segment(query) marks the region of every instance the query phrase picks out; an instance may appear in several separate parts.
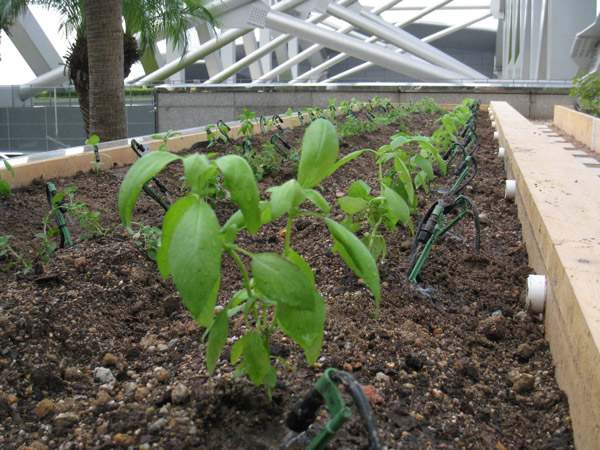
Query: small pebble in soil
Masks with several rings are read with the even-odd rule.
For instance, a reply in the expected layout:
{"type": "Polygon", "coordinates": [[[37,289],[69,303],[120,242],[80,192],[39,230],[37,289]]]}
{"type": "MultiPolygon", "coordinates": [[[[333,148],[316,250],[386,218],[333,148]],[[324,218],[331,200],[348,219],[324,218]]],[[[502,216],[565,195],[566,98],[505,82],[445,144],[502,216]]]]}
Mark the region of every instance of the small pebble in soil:
{"type": "Polygon", "coordinates": [[[535,381],[535,377],[529,374],[522,374],[513,382],[513,388],[517,393],[521,394],[525,394],[530,392],[534,389],[535,381]]]}
{"type": "Polygon", "coordinates": [[[106,384],[115,381],[115,378],[110,369],[103,367],[96,367],[94,370],[94,379],[98,381],[102,384],[106,384]]]}
{"type": "Polygon", "coordinates": [[[177,384],[173,389],[171,395],[171,399],[173,404],[182,404],[186,402],[190,395],[190,391],[188,387],[182,384],[177,384]]]}
{"type": "Polygon", "coordinates": [[[519,345],[517,349],[516,354],[517,359],[521,362],[525,362],[529,361],[534,354],[535,353],[535,349],[532,345],[525,343],[519,345]]]}
{"type": "Polygon", "coordinates": [[[111,353],[106,353],[103,358],[102,362],[102,366],[107,367],[116,367],[118,362],[118,358],[114,355],[111,353]]]}
{"type": "Polygon", "coordinates": [[[54,424],[59,427],[68,427],[78,423],[80,419],[78,415],[74,413],[70,412],[65,412],[57,415],[54,420],[54,424]]]}
{"type": "Polygon", "coordinates": [[[44,399],[38,403],[35,408],[35,414],[38,419],[42,419],[53,415],[55,410],[55,406],[53,401],[49,399],[44,399]]]}

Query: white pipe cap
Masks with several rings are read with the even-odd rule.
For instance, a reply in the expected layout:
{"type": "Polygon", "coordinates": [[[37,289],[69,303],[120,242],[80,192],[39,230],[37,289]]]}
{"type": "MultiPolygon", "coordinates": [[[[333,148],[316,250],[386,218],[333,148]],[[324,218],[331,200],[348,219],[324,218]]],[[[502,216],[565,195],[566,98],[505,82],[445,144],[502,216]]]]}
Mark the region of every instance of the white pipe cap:
{"type": "Polygon", "coordinates": [[[498,152],[498,159],[501,159],[505,157],[506,153],[505,148],[503,147],[499,147],[498,152]]]}
{"type": "Polygon", "coordinates": [[[535,275],[533,274],[528,276],[527,285],[526,308],[536,313],[544,313],[546,297],[546,276],[542,275],[535,275]]]}
{"type": "Polygon", "coordinates": [[[509,200],[513,200],[515,198],[517,189],[517,185],[516,180],[506,180],[505,195],[505,199],[509,200]]]}

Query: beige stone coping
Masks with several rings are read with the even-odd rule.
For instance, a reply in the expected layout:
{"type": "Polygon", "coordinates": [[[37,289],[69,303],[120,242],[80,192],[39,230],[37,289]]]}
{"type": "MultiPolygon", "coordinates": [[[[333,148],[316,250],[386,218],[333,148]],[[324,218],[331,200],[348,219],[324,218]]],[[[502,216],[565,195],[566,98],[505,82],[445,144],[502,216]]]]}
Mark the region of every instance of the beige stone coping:
{"type": "Polygon", "coordinates": [[[584,113],[579,112],[570,107],[554,105],[554,125],[594,151],[600,154],[600,119],[584,113]]]}
{"type": "Polygon", "coordinates": [[[545,310],[545,329],[555,364],[558,383],[568,396],[576,446],[580,449],[600,449],[600,210],[600,178],[563,149],[563,145],[542,134],[539,130],[506,102],[491,102],[499,134],[499,145],[506,149],[508,177],[516,180],[518,188],[516,200],[531,265],[537,273],[547,275],[547,294],[545,310]]]}
{"type": "MultiPolygon", "coordinates": [[[[81,171],[87,172],[94,167],[91,163],[94,158],[93,146],[84,146],[41,153],[23,157],[11,158],[9,161],[13,168],[15,173],[14,177],[5,169],[4,164],[0,163],[0,176],[9,182],[11,188],[15,188],[29,185],[35,179],[49,180],[58,177],[69,177],[81,171]]],[[[137,156],[130,147],[131,139],[98,144],[101,162],[100,170],[105,170],[112,167],[131,164],[137,160],[137,156]]],[[[167,146],[170,152],[178,153],[198,142],[203,142],[207,140],[207,134],[204,126],[185,130],[179,130],[180,134],[169,139],[167,146]]],[[[157,150],[164,141],[153,139],[149,136],[135,138],[135,140],[147,147],[152,151],[157,150]]],[[[282,117],[284,123],[281,125],[285,128],[299,124],[297,116],[282,117]]],[[[231,128],[229,136],[235,139],[240,136],[238,122],[228,124],[231,128]]],[[[257,122],[254,127],[254,133],[260,133],[260,126],[257,122]]],[[[165,133],[156,133],[162,135],[165,133]]]]}

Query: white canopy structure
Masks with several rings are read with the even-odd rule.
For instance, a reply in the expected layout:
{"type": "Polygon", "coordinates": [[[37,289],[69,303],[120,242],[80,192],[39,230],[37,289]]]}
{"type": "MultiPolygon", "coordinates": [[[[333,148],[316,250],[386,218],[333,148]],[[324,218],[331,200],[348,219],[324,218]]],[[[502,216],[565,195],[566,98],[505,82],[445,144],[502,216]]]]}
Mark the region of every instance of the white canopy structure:
{"type": "MultiPolygon", "coordinates": [[[[203,79],[195,78],[194,82],[210,85],[234,83],[242,78],[251,84],[285,83],[339,83],[378,67],[398,75],[403,80],[457,84],[468,82],[486,81],[491,78],[542,80],[569,79],[575,75],[577,66],[569,57],[576,34],[591,24],[596,13],[596,0],[432,0],[415,2],[395,0],[215,0],[206,5],[217,19],[221,30],[215,35],[204,22],[189,31],[196,34],[200,44],[184,54],[176,53],[166,44],[167,53],[156,55],[156,70],[137,77],[133,82],[140,86],[166,82],[177,83],[191,82],[184,71],[193,64],[202,63],[207,75],[203,79]],[[440,45],[452,39],[455,33],[463,33],[493,16],[498,22],[494,66],[485,70],[440,50],[440,45]],[[431,22],[430,18],[437,14],[436,29],[428,35],[417,37],[404,28],[431,22]],[[440,12],[454,20],[439,24],[440,12]],[[400,13],[404,14],[402,20],[393,20],[400,13]]],[[[64,85],[67,81],[63,72],[62,59],[31,14],[27,10],[7,33],[37,77],[24,83],[19,91],[21,99],[29,97],[35,89],[64,85]]],[[[478,43],[477,38],[468,44],[476,50],[478,43]]]]}

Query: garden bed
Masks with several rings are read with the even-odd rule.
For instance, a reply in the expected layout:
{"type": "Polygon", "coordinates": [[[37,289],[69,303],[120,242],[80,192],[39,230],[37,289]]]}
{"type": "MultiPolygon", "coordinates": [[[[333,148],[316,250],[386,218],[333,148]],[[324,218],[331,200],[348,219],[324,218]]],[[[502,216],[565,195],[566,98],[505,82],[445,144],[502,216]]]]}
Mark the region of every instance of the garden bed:
{"type": "MultiPolygon", "coordinates": [[[[308,216],[295,222],[294,247],[314,269],[317,287],[328,305],[323,348],[318,364],[308,368],[300,349],[284,336],[276,334],[271,352],[287,360],[296,370],[277,365],[279,380],[271,401],[246,378],[234,378],[228,355],[229,341],[212,377],[206,373],[204,331],[188,314],[170,280],[163,281],[154,264],[119,225],[117,194],[127,168],[79,174],[71,178],[50,180],[61,190],[77,184],[76,196],[93,211],[100,211],[100,223],[112,231],[107,235],[54,253],[47,264],[36,263],[33,271],[23,276],[18,267],[0,275],[0,447],[10,449],[28,445],[34,448],[197,448],[278,449],[288,431],[283,419],[328,367],[347,370],[367,389],[384,444],[391,448],[512,448],[551,449],[572,448],[573,442],[566,398],[555,383],[552,363],[539,318],[524,311],[525,280],[530,271],[514,204],[504,201],[504,172],[486,115],[480,112],[477,120],[479,173],[464,192],[476,203],[482,220],[480,253],[475,253],[473,221],[465,220],[438,242],[424,265],[420,286],[408,281],[406,272],[413,239],[408,228],[386,234],[388,257],[379,266],[382,288],[381,310],[377,320],[371,292],[331,249],[333,243],[324,223],[308,216]],[[98,366],[110,369],[116,380],[103,384],[93,373],[98,366]]],[[[47,211],[43,179],[0,201],[0,235],[12,235],[11,246],[27,253],[47,211]]],[[[375,159],[366,152],[323,181],[321,193],[331,205],[358,179],[377,187],[375,159]]],[[[241,233],[240,238],[251,251],[282,251],[286,223],[280,219],[253,235],[241,233]]],[[[398,129],[394,126],[340,140],[341,155],[363,148],[380,148],[398,129]]],[[[356,413],[329,448],[366,448],[367,438],[356,413]]],[[[164,211],[144,195],[138,201],[133,221],[159,227],[164,211]]],[[[421,114],[404,121],[411,134],[430,135],[438,127],[436,114],[421,114]]],[[[240,278],[232,260],[223,259],[221,301],[239,289],[240,278]]],[[[286,163],[275,173],[264,177],[260,184],[261,192],[294,176],[292,164],[286,163]]],[[[176,162],[159,175],[173,194],[180,191],[182,165],[176,162]]],[[[419,193],[421,214],[439,195],[419,193]]],[[[233,211],[229,203],[217,200],[217,215],[224,219],[233,211]]],[[[284,136],[296,148],[304,130],[299,127],[284,136]]],[[[242,335],[245,323],[239,321],[229,335],[242,335]]],[[[448,189],[448,180],[438,179],[433,188],[448,189]]],[[[207,151],[227,151],[231,147],[221,144],[207,151]]],[[[339,221],[343,212],[336,206],[331,215],[339,221]]],[[[328,414],[322,414],[315,428],[324,425],[328,414]]]]}

